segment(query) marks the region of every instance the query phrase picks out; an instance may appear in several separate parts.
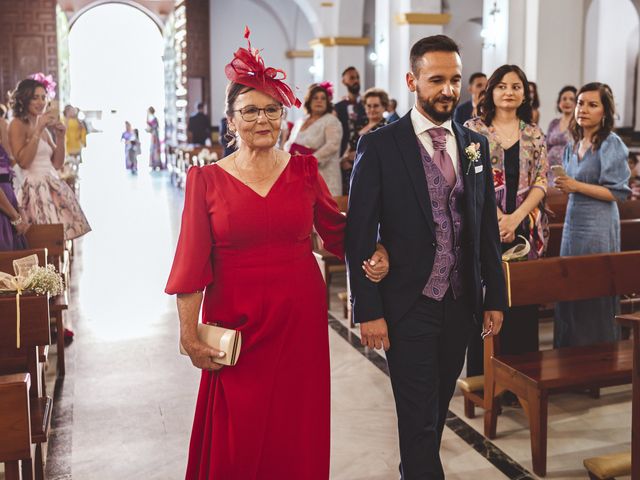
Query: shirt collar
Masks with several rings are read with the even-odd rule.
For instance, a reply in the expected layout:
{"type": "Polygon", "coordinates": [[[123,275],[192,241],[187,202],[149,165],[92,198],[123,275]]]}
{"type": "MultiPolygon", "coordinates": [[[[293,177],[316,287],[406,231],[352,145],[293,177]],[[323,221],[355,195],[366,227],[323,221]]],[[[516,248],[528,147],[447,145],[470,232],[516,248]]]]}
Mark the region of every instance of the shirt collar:
{"type": "Polygon", "coordinates": [[[452,127],[452,123],[451,118],[440,125],[435,124],[429,119],[418,111],[418,109],[414,106],[411,111],[410,116],[414,130],[417,136],[423,133],[432,128],[436,128],[440,127],[445,129],[449,134],[454,135],[452,127]]]}

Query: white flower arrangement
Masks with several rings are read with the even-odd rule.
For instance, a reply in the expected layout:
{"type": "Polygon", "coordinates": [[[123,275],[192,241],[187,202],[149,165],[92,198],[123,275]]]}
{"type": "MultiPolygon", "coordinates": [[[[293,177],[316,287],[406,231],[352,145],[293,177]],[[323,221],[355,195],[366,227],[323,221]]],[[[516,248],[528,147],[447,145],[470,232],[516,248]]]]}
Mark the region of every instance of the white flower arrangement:
{"type": "Polygon", "coordinates": [[[64,288],[62,277],[56,270],[53,264],[49,264],[45,266],[34,266],[31,270],[27,278],[25,289],[33,291],[39,295],[44,295],[48,293],[49,295],[54,296],[61,294],[63,292],[64,288]]]}
{"type": "Polygon", "coordinates": [[[464,151],[469,161],[466,174],[468,175],[472,164],[480,160],[481,156],[480,147],[480,143],[472,143],[467,146],[464,151]]]}

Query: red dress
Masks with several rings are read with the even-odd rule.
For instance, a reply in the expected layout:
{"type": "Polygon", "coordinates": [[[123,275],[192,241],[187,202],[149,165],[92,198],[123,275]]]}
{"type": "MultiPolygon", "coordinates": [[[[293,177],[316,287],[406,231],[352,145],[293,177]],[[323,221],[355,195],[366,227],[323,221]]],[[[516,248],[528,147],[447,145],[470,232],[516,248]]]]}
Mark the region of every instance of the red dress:
{"type": "Polygon", "coordinates": [[[329,479],[330,431],[330,371],[325,284],[311,248],[311,233],[314,225],[324,241],[325,248],[342,257],[345,220],[318,172],[317,160],[311,156],[294,155],[265,198],[259,195],[218,166],[192,167],[188,173],[181,230],[174,262],[166,289],[168,294],[189,293],[205,289],[201,321],[243,331],[243,344],[238,364],[215,373],[203,371],[197,400],[186,475],[187,480],[269,480],[273,479],[324,480],[329,479]]]}

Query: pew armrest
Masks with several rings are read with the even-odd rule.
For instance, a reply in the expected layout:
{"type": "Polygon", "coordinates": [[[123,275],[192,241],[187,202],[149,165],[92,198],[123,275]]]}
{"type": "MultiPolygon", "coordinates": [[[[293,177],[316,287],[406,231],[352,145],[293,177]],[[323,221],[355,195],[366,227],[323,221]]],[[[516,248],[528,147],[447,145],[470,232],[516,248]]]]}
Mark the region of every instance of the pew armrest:
{"type": "Polygon", "coordinates": [[[623,452],[625,453],[620,453],[597,457],[588,458],[583,461],[584,466],[596,479],[609,479],[621,476],[630,475],[631,471],[631,452],[623,452]]]}

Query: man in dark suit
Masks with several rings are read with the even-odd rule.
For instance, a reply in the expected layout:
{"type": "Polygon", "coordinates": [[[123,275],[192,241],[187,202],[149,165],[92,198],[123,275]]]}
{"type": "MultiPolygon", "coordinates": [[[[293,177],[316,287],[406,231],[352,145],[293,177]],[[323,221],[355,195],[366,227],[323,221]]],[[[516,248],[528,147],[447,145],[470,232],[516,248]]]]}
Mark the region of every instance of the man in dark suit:
{"type": "Polygon", "coordinates": [[[189,118],[187,130],[188,139],[189,143],[200,145],[204,145],[208,138],[210,141],[211,129],[211,123],[209,118],[204,111],[204,103],[201,102],[197,104],[197,112],[189,118]]]}
{"type": "Polygon", "coordinates": [[[461,60],[456,43],[444,34],[421,39],[410,50],[411,71],[406,74],[408,89],[415,94],[415,107],[400,120],[362,137],[358,146],[349,199],[346,248],[352,294],[353,320],[360,325],[363,345],[385,349],[395,398],[398,419],[402,480],[444,479],[444,475],[439,455],[440,444],[449,403],[463,365],[466,346],[475,322],[484,322],[483,336],[499,333],[506,305],[505,283],[501,267],[499,231],[488,143],[484,137],[450,120],[461,89],[461,60]],[[369,283],[363,273],[362,264],[379,239],[389,253],[391,267],[388,276],[379,284],[369,283]]]}
{"type": "Polygon", "coordinates": [[[454,113],[454,121],[462,125],[468,120],[479,115],[477,109],[481,96],[486,88],[487,82],[487,78],[485,74],[481,72],[477,72],[470,75],[468,90],[471,95],[471,100],[457,106],[454,113]]]}

